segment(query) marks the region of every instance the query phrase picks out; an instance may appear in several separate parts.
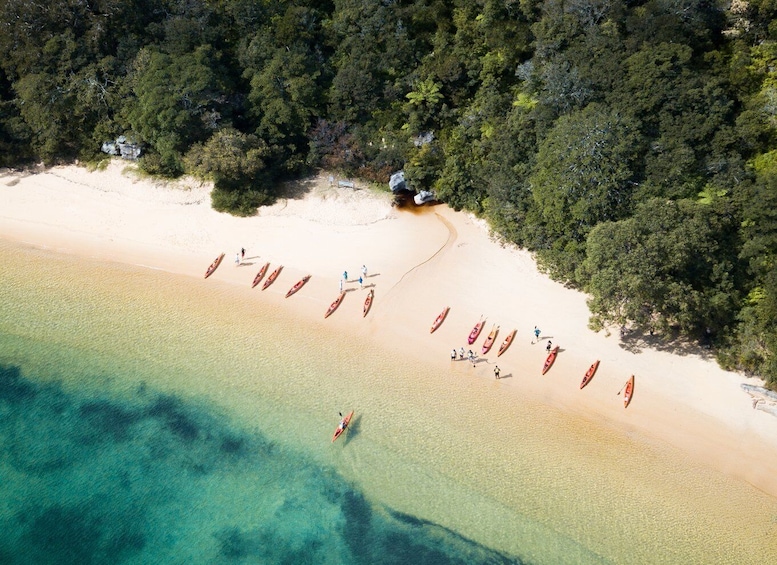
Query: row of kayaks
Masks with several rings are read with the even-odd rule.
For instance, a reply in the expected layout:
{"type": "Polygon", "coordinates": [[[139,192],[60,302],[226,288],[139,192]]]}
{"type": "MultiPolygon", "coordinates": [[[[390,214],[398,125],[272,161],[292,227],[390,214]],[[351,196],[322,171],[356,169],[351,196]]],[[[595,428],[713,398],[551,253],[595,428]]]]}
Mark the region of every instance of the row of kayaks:
{"type": "MultiPolygon", "coordinates": [[[[496,341],[500,328],[498,325],[493,325],[482,346],[482,354],[487,354],[491,349],[496,341]]],[[[477,339],[481,333],[485,324],[485,319],[481,318],[475,325],[467,338],[468,344],[472,345],[477,339]]],[[[518,330],[514,329],[505,336],[497,352],[497,356],[501,356],[511,344],[518,330]]],[[[447,305],[437,317],[431,326],[430,333],[433,333],[440,326],[447,316],[450,309],[447,305]]]]}
{"type": "MultiPolygon", "coordinates": [[[[498,325],[493,325],[483,344],[482,349],[483,354],[489,353],[495,342],[500,328],[498,325]]],[[[549,351],[542,368],[542,375],[546,374],[552,366],[559,352],[559,347],[557,346],[549,350],[549,351]]],[[[621,390],[624,395],[624,407],[628,406],[633,395],[634,385],[634,376],[632,375],[621,390]]],[[[471,345],[478,339],[485,325],[485,320],[481,317],[469,334],[467,341],[471,345]]],[[[580,385],[580,389],[584,388],[590,381],[598,368],[600,361],[596,360],[591,366],[585,374],[580,385]]],[[[501,356],[505,352],[512,342],[516,334],[516,330],[514,328],[504,339],[498,350],[497,356],[501,356]]],[[[439,328],[449,313],[450,308],[446,306],[440,314],[436,318],[431,327],[430,334],[439,328]]]]}
{"type": "MultiPolygon", "coordinates": [[[[346,291],[341,291],[337,298],[331,303],[324,314],[324,318],[329,317],[339,306],[346,295],[346,291]]],[[[302,288],[310,279],[312,275],[306,275],[292,286],[286,293],[286,298],[290,297],[302,288]]],[[[267,289],[278,277],[284,265],[280,265],[273,271],[269,275],[262,285],[262,290],[267,289]]],[[[254,288],[259,285],[270,266],[270,262],[266,262],[260,269],[254,278],[251,287],[254,288]]],[[[225,254],[221,253],[216,259],[208,268],[205,273],[205,278],[207,278],[216,270],[223,260],[225,254]]],[[[374,299],[374,290],[370,289],[363,306],[363,316],[365,318],[370,309],[374,299]]]]}

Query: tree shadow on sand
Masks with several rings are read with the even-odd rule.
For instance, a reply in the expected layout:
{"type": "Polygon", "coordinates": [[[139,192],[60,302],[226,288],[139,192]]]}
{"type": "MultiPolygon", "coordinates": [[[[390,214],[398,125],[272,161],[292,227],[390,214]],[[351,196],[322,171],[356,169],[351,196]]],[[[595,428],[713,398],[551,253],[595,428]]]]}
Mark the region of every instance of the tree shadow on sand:
{"type": "Polygon", "coordinates": [[[625,331],[621,336],[619,347],[633,354],[639,354],[646,350],[661,351],[683,356],[688,355],[698,355],[705,359],[714,359],[715,355],[711,347],[703,345],[704,337],[698,342],[689,341],[681,336],[675,331],[664,334],[645,332],[635,329],[625,331]]]}
{"type": "Polygon", "coordinates": [[[320,176],[314,176],[303,179],[290,181],[281,183],[277,191],[276,199],[281,200],[281,199],[300,200],[310,193],[314,191],[317,186],[321,184],[322,180],[320,176]]]}

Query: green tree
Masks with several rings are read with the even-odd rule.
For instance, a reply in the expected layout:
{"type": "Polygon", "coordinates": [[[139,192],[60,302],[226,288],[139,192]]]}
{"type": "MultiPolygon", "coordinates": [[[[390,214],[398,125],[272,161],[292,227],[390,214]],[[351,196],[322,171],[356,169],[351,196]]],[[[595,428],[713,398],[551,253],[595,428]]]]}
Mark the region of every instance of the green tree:
{"type": "MultiPolygon", "coordinates": [[[[536,166],[529,180],[533,196],[537,219],[541,223],[546,237],[540,248],[552,251],[548,259],[563,249],[577,249],[576,253],[582,253],[585,240],[589,232],[600,222],[624,218],[630,209],[634,180],[632,166],[639,149],[638,123],[595,103],[581,111],[560,118],[553,129],[538,147],[536,166]]],[[[572,277],[574,270],[565,268],[561,276],[572,277]]],[[[573,258],[571,265],[578,261],[573,258]]]]}
{"type": "Polygon", "coordinates": [[[255,136],[242,133],[232,128],[226,128],[217,132],[204,144],[195,144],[186,156],[187,170],[214,181],[214,188],[211,196],[214,209],[245,216],[254,214],[257,207],[273,201],[272,178],[267,170],[266,161],[271,155],[266,143],[255,136]]]}
{"type": "Polygon", "coordinates": [[[632,321],[644,327],[664,329],[674,326],[687,335],[698,336],[701,329],[708,327],[719,333],[729,330],[737,311],[739,296],[736,287],[736,250],[730,248],[731,235],[735,228],[732,214],[718,212],[712,207],[687,200],[673,201],[652,199],[638,205],[633,216],[619,221],[602,223],[591,231],[586,248],[586,258],[577,277],[588,282],[585,288],[590,294],[589,305],[592,315],[592,326],[599,328],[609,323],[622,324],[632,321]]]}
{"type": "MultiPolygon", "coordinates": [[[[183,172],[182,156],[191,144],[205,140],[219,125],[224,85],[216,69],[217,56],[209,46],[202,46],[190,53],[174,56],[149,48],[142,50],[134,62],[133,74],[129,83],[134,98],[132,103],[125,103],[126,114],[124,118],[129,128],[138,136],[140,141],[147,143],[159,158],[153,160],[154,173],[174,176],[183,172]]],[[[146,162],[147,168],[152,162],[146,162]]]]}

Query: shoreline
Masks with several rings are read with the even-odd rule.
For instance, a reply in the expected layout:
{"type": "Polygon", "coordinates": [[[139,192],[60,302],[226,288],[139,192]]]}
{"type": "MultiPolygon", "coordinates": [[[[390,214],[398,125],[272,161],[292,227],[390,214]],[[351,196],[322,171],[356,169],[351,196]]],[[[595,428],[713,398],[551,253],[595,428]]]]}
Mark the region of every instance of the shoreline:
{"type": "Polygon", "coordinates": [[[777,418],[753,407],[752,399],[739,385],[759,381],[724,371],[696,351],[677,353],[630,345],[641,336],[627,336],[625,341],[588,330],[585,296],[541,275],[528,252],[501,246],[490,238],[482,221],[440,205],[414,215],[390,208],[390,196],[328,186],[324,176],[301,182],[303,196],[285,199],[249,218],[235,218],[211,211],[208,186],[199,183],[160,185],[147,180],[135,180],[123,173],[124,164],[113,161],[106,171],[90,172],[76,166],[58,167],[34,174],[0,173],[0,238],[73,256],[133,265],[201,278],[207,266],[221,251],[227,254],[212,278],[259,294],[318,328],[350,334],[358,320],[359,331],[391,353],[430,363],[457,376],[477,377],[484,386],[497,386],[518,405],[524,396],[599,426],[613,427],[651,445],[669,444],[685,453],[701,465],[746,482],[777,498],[777,418]],[[450,348],[466,346],[466,336],[481,315],[487,318],[476,352],[493,324],[501,326],[494,348],[472,368],[466,361],[450,361],[450,348]],[[338,293],[339,275],[345,267],[352,282],[364,263],[370,268],[364,289],[349,281],[343,305],[324,322],[323,313],[338,293]],[[541,327],[543,340],[562,347],[556,362],[546,376],[539,375],[545,356],[544,346],[530,343],[533,325],[541,327]],[[264,261],[285,266],[279,279],[265,291],[249,286],[264,261]],[[631,373],[637,377],[633,401],[626,410],[618,391],[631,373]],[[602,363],[588,387],[578,390],[584,370],[598,357],[602,363]],[[515,329],[518,333],[509,349],[498,360],[495,354],[505,334],[515,329]],[[283,298],[289,287],[307,273],[313,277],[292,299],[283,298]],[[446,304],[452,309],[439,329],[431,334],[428,327],[446,304]],[[369,316],[362,320],[361,303],[369,288],[376,290],[369,316]],[[243,246],[247,250],[244,264],[235,268],[233,255],[243,246]],[[495,382],[492,370],[498,364],[503,378],[495,382]]]}

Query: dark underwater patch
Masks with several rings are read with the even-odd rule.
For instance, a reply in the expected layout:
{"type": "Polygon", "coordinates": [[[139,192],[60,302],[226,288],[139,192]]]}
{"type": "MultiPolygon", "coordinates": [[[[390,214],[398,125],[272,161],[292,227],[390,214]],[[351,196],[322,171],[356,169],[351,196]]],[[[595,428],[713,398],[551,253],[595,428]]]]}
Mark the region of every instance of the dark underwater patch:
{"type": "Polygon", "coordinates": [[[0,402],[12,403],[21,403],[30,400],[35,394],[35,388],[28,382],[22,379],[20,371],[18,367],[8,366],[0,366],[0,402]]]}
{"type": "Polygon", "coordinates": [[[27,547],[30,563],[80,563],[86,565],[97,563],[100,557],[100,542],[101,534],[98,520],[91,516],[86,509],[53,505],[32,518],[31,522],[25,529],[25,533],[22,537],[22,544],[27,547]]]}
{"type": "Polygon", "coordinates": [[[86,402],[80,406],[80,416],[87,421],[87,426],[100,435],[108,435],[114,442],[126,441],[130,436],[132,426],[140,420],[142,416],[137,410],[127,409],[109,401],[101,400],[86,402]]]}
{"type": "Polygon", "coordinates": [[[401,564],[518,563],[425,520],[375,507],[334,472],[259,435],[235,428],[227,417],[208,405],[186,402],[170,395],[157,395],[149,388],[128,398],[62,388],[59,384],[25,379],[18,367],[0,367],[0,471],[0,495],[12,512],[0,515],[0,563],[16,564],[158,562],[182,559],[181,552],[196,547],[204,549],[185,561],[197,563],[314,563],[334,560],[344,563],[401,564]],[[213,531],[210,541],[202,541],[202,531],[213,531]],[[234,505],[223,509],[224,500],[234,505]]]}
{"type": "Polygon", "coordinates": [[[188,442],[192,442],[200,437],[201,433],[200,427],[196,421],[184,408],[179,400],[171,396],[160,396],[147,411],[148,415],[163,422],[166,428],[182,440],[188,442]]]}

